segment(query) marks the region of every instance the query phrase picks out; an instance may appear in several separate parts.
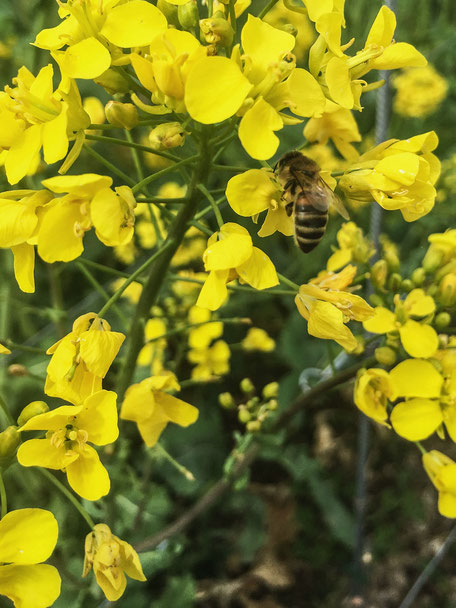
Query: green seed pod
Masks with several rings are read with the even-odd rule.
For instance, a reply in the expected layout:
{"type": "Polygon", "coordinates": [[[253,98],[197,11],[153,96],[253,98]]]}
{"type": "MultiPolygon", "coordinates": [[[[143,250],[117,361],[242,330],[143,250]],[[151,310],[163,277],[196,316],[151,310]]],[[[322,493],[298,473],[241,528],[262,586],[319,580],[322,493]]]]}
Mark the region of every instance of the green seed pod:
{"type": "Polygon", "coordinates": [[[45,413],[49,411],[49,406],[43,401],[34,401],[25,406],[21,412],[17,420],[19,427],[23,426],[26,422],[37,415],[45,413]]]}
{"type": "Polygon", "coordinates": [[[198,8],[196,0],[189,0],[189,2],[178,6],[178,19],[181,26],[184,30],[193,30],[197,25],[199,21],[199,17],[198,8]]]}
{"type": "Polygon", "coordinates": [[[380,364],[384,365],[391,366],[395,364],[397,359],[397,354],[395,350],[388,346],[384,346],[382,347],[376,348],[374,354],[376,359],[380,364]]]}
{"type": "Polygon", "coordinates": [[[0,433],[0,468],[6,468],[14,457],[18,446],[21,442],[21,434],[16,426],[10,426],[0,433]]]}
{"type": "Polygon", "coordinates": [[[435,325],[436,329],[440,331],[444,329],[450,325],[451,321],[451,315],[447,312],[440,312],[435,318],[435,325]]]}
{"type": "Polygon", "coordinates": [[[110,100],[105,107],[105,114],[109,123],[115,126],[129,130],[137,126],[139,119],[137,107],[130,103],[122,103],[118,101],[114,101],[110,100]]]}
{"type": "Polygon", "coordinates": [[[424,282],[426,277],[426,273],[424,269],[425,268],[420,267],[416,269],[415,269],[412,274],[412,282],[413,282],[415,286],[419,287],[419,286],[423,285],[424,282]]]}

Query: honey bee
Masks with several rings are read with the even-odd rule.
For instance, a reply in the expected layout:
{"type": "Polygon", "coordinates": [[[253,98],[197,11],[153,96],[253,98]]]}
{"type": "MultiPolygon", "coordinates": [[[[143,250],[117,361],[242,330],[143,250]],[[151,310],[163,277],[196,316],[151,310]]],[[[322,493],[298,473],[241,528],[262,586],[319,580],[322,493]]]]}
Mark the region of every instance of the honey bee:
{"type": "Polygon", "coordinates": [[[328,219],[328,210],[331,203],[344,219],[349,220],[347,211],[337,195],[330,189],[320,176],[320,168],[316,162],[295,150],[287,153],[280,158],[274,169],[279,182],[283,189],[282,198],[286,204],[285,209],[288,216],[293,214],[295,237],[295,242],[304,253],[308,253],[316,247],[324,235],[328,219]]]}

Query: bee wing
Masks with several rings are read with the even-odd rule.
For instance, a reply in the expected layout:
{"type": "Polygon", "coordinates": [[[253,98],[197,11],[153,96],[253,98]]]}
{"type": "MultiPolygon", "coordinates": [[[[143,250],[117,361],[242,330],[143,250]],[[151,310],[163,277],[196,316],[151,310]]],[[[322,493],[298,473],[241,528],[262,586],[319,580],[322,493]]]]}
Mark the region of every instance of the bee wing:
{"type": "Polygon", "coordinates": [[[350,220],[348,212],[343,204],[341,200],[331,189],[324,181],[322,178],[319,178],[318,183],[318,188],[314,187],[313,191],[316,196],[323,197],[326,199],[326,208],[321,208],[314,202],[312,197],[308,193],[307,196],[308,200],[313,206],[322,211],[326,211],[330,204],[334,207],[337,212],[346,220],[350,220]]]}
{"type": "Polygon", "coordinates": [[[350,217],[346,208],[343,204],[340,198],[332,191],[331,192],[331,202],[334,207],[336,210],[343,218],[344,219],[348,221],[350,217]]]}

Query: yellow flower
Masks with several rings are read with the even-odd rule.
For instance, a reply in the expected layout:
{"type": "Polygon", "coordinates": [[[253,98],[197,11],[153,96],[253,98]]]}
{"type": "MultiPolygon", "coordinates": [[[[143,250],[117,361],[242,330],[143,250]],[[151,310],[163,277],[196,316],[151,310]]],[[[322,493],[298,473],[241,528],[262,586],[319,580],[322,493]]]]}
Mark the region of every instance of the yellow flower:
{"type": "Polygon", "coordinates": [[[171,390],[179,390],[179,385],[174,374],[165,371],[160,374],[146,379],[139,383],[131,385],[127,390],[120,414],[121,419],[137,422],[139,432],[148,447],[154,446],[168,423],[172,422],[185,427],[195,422],[198,417],[198,410],[193,406],[165,392],[171,390]]]}
{"type": "Polygon", "coordinates": [[[294,232],[293,221],[292,217],[287,216],[284,203],[281,198],[282,190],[272,172],[266,169],[251,169],[232,178],[227,182],[226,197],[233,210],[240,215],[246,217],[252,216],[256,223],[260,213],[267,210],[267,214],[263,224],[258,234],[263,237],[273,234],[276,230],[287,236],[291,236],[294,232]]]}
{"type": "Polygon", "coordinates": [[[91,532],[85,538],[85,554],[83,572],[82,576],[85,577],[93,567],[97,582],[109,602],[115,602],[121,597],[125,590],[127,581],[125,574],[134,580],[145,581],[146,579],[137,553],[130,544],[113,535],[109,527],[105,524],[96,524],[91,532]]]}
{"type": "Polygon", "coordinates": [[[199,230],[195,226],[191,226],[187,231],[184,239],[173,258],[172,262],[172,266],[184,266],[195,260],[200,260],[206,247],[206,240],[199,230]]]}
{"type": "Polygon", "coordinates": [[[349,109],[343,108],[327,99],[324,112],[320,117],[310,118],[305,125],[303,133],[305,138],[310,142],[317,142],[321,144],[325,144],[330,140],[332,140],[337,149],[343,157],[349,160],[354,160],[358,157],[358,153],[352,145],[352,142],[360,142],[362,138],[355,119],[352,113],[349,109]]]}
{"type": "MultiPolygon", "coordinates": [[[[128,286],[123,292],[121,297],[126,298],[130,304],[134,305],[138,303],[140,296],[142,292],[142,284],[134,281],[128,285],[128,286]]],[[[115,280],[112,284],[112,290],[116,291],[121,288],[124,283],[125,283],[126,279],[119,278],[115,280]]]]}
{"type": "Polygon", "coordinates": [[[456,518],[456,463],[446,455],[436,450],[432,450],[422,455],[422,459],[424,467],[431,481],[438,491],[438,509],[441,515],[450,518],[456,518]]]}
{"type": "Polygon", "coordinates": [[[399,115],[414,117],[423,117],[435,112],[439,105],[447,95],[448,85],[446,80],[436,72],[436,70],[430,65],[418,68],[407,68],[404,72],[393,79],[393,85],[397,91],[394,100],[394,109],[399,115]]]}
{"type": "Polygon", "coordinates": [[[433,131],[401,141],[392,139],[382,143],[369,152],[361,156],[339,180],[339,186],[349,199],[366,201],[372,198],[386,210],[400,210],[405,220],[411,222],[427,214],[434,206],[436,191],[434,185],[440,173],[440,163],[432,153],[438,143],[438,137],[433,131]]]}
{"type": "Polygon", "coordinates": [[[38,252],[44,261],[51,263],[58,261],[70,261],[78,257],[83,252],[83,239],[85,232],[94,227],[100,241],[109,246],[115,246],[128,243],[133,237],[134,215],[133,210],[136,204],[132,191],[128,186],[115,187],[115,192],[111,190],[112,178],[95,174],[85,174],[83,175],[59,176],[43,180],[42,184],[55,193],[69,193],[62,197],[56,198],[44,208],[38,232],[38,252]]]}
{"type": "Polygon", "coordinates": [[[192,306],[189,311],[188,320],[190,324],[202,324],[189,330],[188,339],[190,348],[195,349],[206,349],[213,340],[220,337],[223,333],[223,323],[216,321],[210,322],[212,312],[207,309],[196,306],[192,306]]]}
{"type": "Polygon", "coordinates": [[[164,355],[167,345],[167,339],[160,337],[166,334],[166,324],[162,319],[158,318],[148,319],[145,328],[145,337],[146,343],[141,350],[138,357],[138,364],[142,366],[151,366],[151,371],[153,375],[157,375],[163,372],[164,366],[164,355]]]}
{"type": "Polygon", "coordinates": [[[11,354],[11,350],[10,350],[2,344],[0,344],[0,354],[11,354]]]}
{"type": "Polygon", "coordinates": [[[250,328],[246,336],[241,343],[244,350],[249,351],[257,351],[270,352],[275,349],[275,341],[268,335],[266,331],[260,328],[250,328]]]}
{"type": "Polygon", "coordinates": [[[0,521],[0,579],[0,594],[9,598],[16,608],[46,608],[54,603],[60,594],[61,580],[56,567],[41,563],[49,558],[56,544],[58,535],[58,524],[52,513],[46,510],[35,508],[26,508],[9,512],[0,521]]]}
{"type": "Polygon", "coordinates": [[[79,403],[92,393],[101,389],[101,383],[118,352],[125,338],[123,334],[116,332],[112,332],[109,324],[94,313],[88,313],[76,319],[71,332],[47,350],[47,354],[53,354],[47,369],[47,375],[45,389],[46,394],[62,398],[74,403],[79,403]]]}
{"type": "Polygon", "coordinates": [[[432,233],[428,238],[430,245],[423,259],[423,267],[430,272],[440,269],[449,262],[453,262],[454,255],[456,252],[456,229],[449,229],[443,233],[432,233]]]}
{"type": "Polygon", "coordinates": [[[257,248],[253,246],[251,237],[246,229],[234,223],[226,223],[221,227],[220,231],[211,236],[208,241],[208,245],[203,257],[205,269],[209,274],[202,288],[197,301],[198,306],[212,310],[217,310],[223,303],[227,296],[227,283],[237,278],[243,283],[247,283],[256,289],[265,289],[277,285],[279,281],[273,264],[267,255],[257,248]]]}
{"type": "Polygon", "coordinates": [[[51,164],[64,158],[68,151],[69,141],[76,139],[76,145],[71,154],[76,158],[83,141],[83,130],[91,123],[88,114],[83,110],[80,96],[74,81],[64,79],[57,90],[53,92],[53,66],[49,64],[41,69],[36,77],[25,67],[20,68],[17,76],[13,81],[15,87],[5,87],[5,92],[0,95],[0,117],[2,124],[2,132],[0,136],[0,150],[5,150],[2,160],[5,165],[6,175],[10,184],[15,184],[25,176],[36,161],[37,155],[42,147],[45,163],[51,164]]]}
{"type": "Polygon", "coordinates": [[[306,16],[286,8],[282,0],[279,1],[267,14],[264,19],[269,24],[279,29],[285,29],[290,27],[290,25],[296,28],[296,43],[293,51],[298,60],[303,58],[315,39],[316,35],[315,30],[310,23],[306,16]]]}
{"type": "Polygon", "coordinates": [[[63,73],[72,78],[94,79],[106,72],[111,65],[123,65],[129,62],[128,56],[124,54],[121,49],[148,45],[160,33],[166,30],[167,26],[166,18],[156,7],[143,0],[130,0],[124,3],[114,1],[101,3],[89,1],[79,2],[70,0],[60,5],[59,14],[63,21],[55,27],[42,30],[37,36],[34,44],[40,48],[51,50],[63,73]]]}
{"type": "Polygon", "coordinates": [[[241,32],[242,55],[239,45],[235,45],[231,58],[216,56],[202,58],[193,65],[189,72],[185,88],[185,103],[188,113],[196,120],[205,124],[220,122],[236,114],[242,117],[239,126],[239,137],[242,144],[251,157],[261,160],[269,159],[277,150],[279,140],[274,132],[281,129],[285,124],[297,124],[301,119],[281,112],[287,108],[298,117],[308,117],[321,114],[325,105],[325,98],[320,86],[312,75],[304,69],[295,67],[295,57],[290,54],[295,44],[294,36],[284,31],[275,28],[250,14],[241,32]]]}
{"type": "Polygon", "coordinates": [[[351,283],[356,273],[356,267],[348,265],[340,273],[324,272],[307,284],[300,287],[298,295],[294,299],[299,312],[308,322],[308,330],[309,334],[322,339],[333,339],[345,349],[352,352],[358,348],[358,342],[345,323],[351,320],[364,321],[373,315],[373,309],[362,298],[345,290],[351,283]]]}
{"type": "Polygon", "coordinates": [[[327,261],[327,271],[335,271],[352,261],[366,264],[375,251],[369,240],[363,235],[363,231],[353,222],[348,222],[343,224],[337,234],[337,239],[339,247],[327,261]]]}
{"type": "Polygon", "coordinates": [[[200,348],[194,348],[190,350],[187,355],[188,360],[196,365],[192,370],[191,375],[192,379],[201,380],[209,379],[215,375],[220,376],[228,373],[230,369],[229,361],[231,356],[230,350],[228,344],[222,340],[218,340],[213,345],[200,348]]]}
{"type": "Polygon", "coordinates": [[[374,315],[363,323],[364,328],[371,333],[382,334],[395,331],[399,332],[402,344],[406,352],[413,357],[427,358],[434,355],[438,347],[438,336],[435,330],[429,325],[425,323],[421,323],[409,317],[425,317],[432,314],[436,308],[434,300],[421,289],[413,289],[403,301],[397,293],[394,298],[395,312],[380,306],[375,308],[374,315]]]}
{"type": "Polygon", "coordinates": [[[86,398],[82,405],[67,405],[59,407],[49,412],[32,417],[18,430],[22,431],[47,430],[46,438],[26,440],[19,448],[17,456],[19,463],[23,466],[38,466],[65,471],[70,485],[75,492],[85,499],[94,501],[107,494],[110,489],[110,479],[107,471],[101,463],[98,455],[94,448],[88,445],[88,441],[97,445],[104,445],[114,442],[118,436],[116,394],[111,391],[101,390],[86,398]]]}
{"type": "Polygon", "coordinates": [[[357,378],[354,391],[354,401],[357,407],[365,414],[377,422],[387,427],[391,426],[387,423],[388,415],[387,408],[388,400],[394,400],[394,394],[391,381],[387,372],[383,369],[371,368],[360,372],[357,378]]]}

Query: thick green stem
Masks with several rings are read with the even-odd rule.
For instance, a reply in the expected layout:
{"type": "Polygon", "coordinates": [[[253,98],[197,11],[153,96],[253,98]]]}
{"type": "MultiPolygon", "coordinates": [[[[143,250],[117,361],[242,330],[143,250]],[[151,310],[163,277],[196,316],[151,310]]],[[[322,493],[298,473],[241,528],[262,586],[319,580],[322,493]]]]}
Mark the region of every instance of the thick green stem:
{"type": "MultiPolygon", "coordinates": [[[[132,380],[138,355],[144,343],[144,325],[150,313],[150,308],[156,301],[170,264],[173,257],[184,237],[189,223],[193,217],[200,201],[201,195],[197,185],[205,182],[209,174],[210,162],[210,153],[203,133],[200,154],[196,157],[200,160],[194,169],[189,191],[187,204],[182,207],[170,227],[165,243],[166,248],[152,267],[148,278],[144,286],[133,317],[128,337],[129,342],[124,364],[120,372],[117,385],[118,400],[121,404],[125,392],[132,380]]],[[[136,186],[139,190],[140,183],[136,186]]]]}
{"type": "Polygon", "coordinates": [[[258,15],[258,18],[261,19],[277,4],[278,0],[270,0],[270,1],[263,9],[258,15]]]}
{"type": "Polygon", "coordinates": [[[145,187],[150,183],[173,171],[178,167],[195,162],[198,158],[198,155],[195,155],[179,161],[170,166],[150,175],[141,181],[132,188],[133,192],[136,193],[144,190],[145,187]]]}

